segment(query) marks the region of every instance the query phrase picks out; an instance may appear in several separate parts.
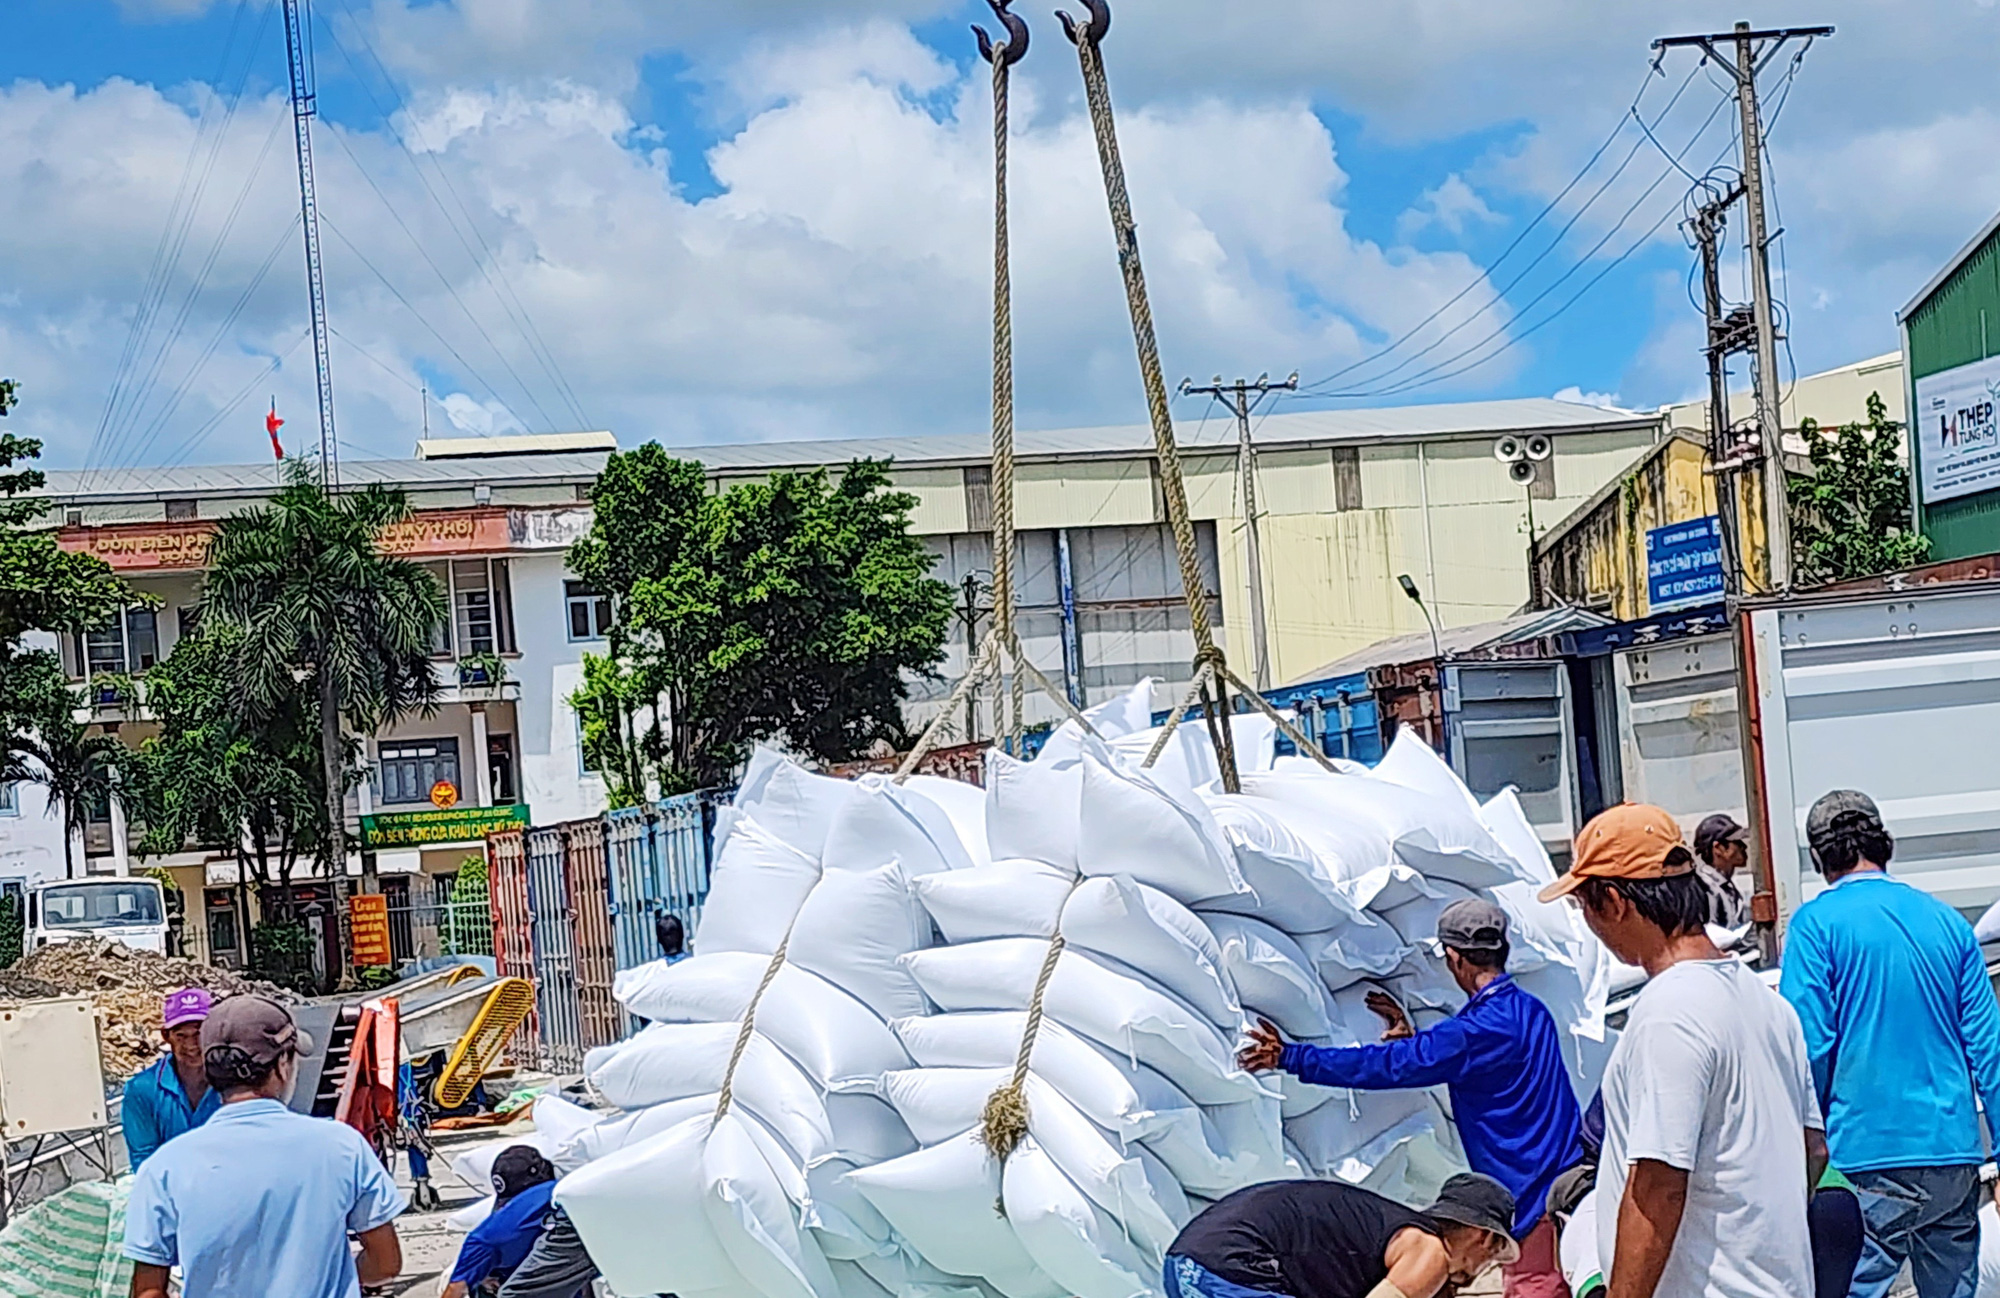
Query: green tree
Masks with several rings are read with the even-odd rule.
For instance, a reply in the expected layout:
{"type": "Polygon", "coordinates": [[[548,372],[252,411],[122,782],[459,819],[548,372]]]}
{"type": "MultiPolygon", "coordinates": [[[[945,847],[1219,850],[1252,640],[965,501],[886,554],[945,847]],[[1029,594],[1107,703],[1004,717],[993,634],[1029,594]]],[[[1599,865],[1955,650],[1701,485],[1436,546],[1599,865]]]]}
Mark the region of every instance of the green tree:
{"type": "Polygon", "coordinates": [[[25,920],[17,897],[11,896],[0,896],[0,970],[17,962],[23,955],[25,920]]]}
{"type": "Polygon", "coordinates": [[[76,721],[68,711],[45,713],[36,723],[36,733],[21,742],[28,757],[27,778],[47,789],[49,813],[60,815],[64,828],[66,878],[75,876],[74,842],[84,834],[92,812],[107,813],[111,799],[120,794],[121,773],[129,764],[130,752],[113,734],[92,733],[89,725],[76,721]]]}
{"type": "Polygon", "coordinates": [[[235,857],[240,882],[254,877],[260,887],[278,886],[288,915],[294,871],[299,860],[319,851],[327,819],[316,698],[304,681],[280,704],[254,719],[241,708],[235,675],[242,649],[243,631],[229,623],[209,620],[196,634],[183,638],[147,678],[147,702],[160,728],[130,759],[128,803],[138,809],[146,829],[136,844],[140,856],[174,853],[192,844],[235,857]]]}
{"type": "Polygon", "coordinates": [[[624,801],[639,801],[652,781],[669,794],[725,782],[757,739],[781,735],[797,751],[827,761],[851,759],[876,742],[908,743],[901,717],[908,673],[934,670],[951,618],[951,588],[928,575],[935,559],[909,530],[915,497],[892,490],[884,462],[856,461],[840,474],[787,472],[711,495],[703,468],[651,444],[610,458],[593,491],[594,526],[571,550],[570,565],[584,581],[613,596],[616,613],[608,658],[585,662],[585,684],[571,697],[582,718],[587,755],[624,801]]]}
{"type": "MultiPolygon", "coordinates": [[[[321,854],[332,876],[339,877],[346,850],[342,802],[351,782],[348,732],[367,734],[412,715],[434,713],[441,687],[430,663],[433,637],[447,615],[445,596],[433,576],[415,563],[381,553],[376,542],[385,529],[409,517],[404,494],[376,486],[330,493],[301,461],[287,465],[287,481],[269,505],[222,519],[215,534],[204,598],[204,610],[241,630],[234,675],[251,718],[262,721],[293,707],[299,684],[309,681],[316,707],[325,819],[321,854]]],[[[380,890],[372,868],[364,868],[363,891],[380,890]]]]}
{"type": "Polygon", "coordinates": [[[1903,425],[1888,419],[1879,393],[1869,394],[1866,421],[1827,430],[1808,417],[1799,430],[1807,442],[1811,474],[1791,476],[1787,485],[1795,567],[1800,584],[1819,584],[1896,570],[1922,561],[1930,543],[1912,527],[1908,469],[1902,457],[1903,425]]]}

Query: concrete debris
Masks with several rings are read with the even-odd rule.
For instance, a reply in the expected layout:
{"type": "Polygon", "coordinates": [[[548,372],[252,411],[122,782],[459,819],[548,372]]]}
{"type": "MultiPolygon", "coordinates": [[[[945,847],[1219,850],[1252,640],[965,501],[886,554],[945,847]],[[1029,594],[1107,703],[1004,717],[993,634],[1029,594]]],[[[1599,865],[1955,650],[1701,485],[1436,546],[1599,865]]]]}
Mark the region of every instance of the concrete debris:
{"type": "Polygon", "coordinates": [[[292,1003],[299,998],[284,989],[220,968],[185,959],[132,950],[115,941],[102,940],[51,945],[41,948],[0,973],[0,999],[20,1000],[59,995],[88,995],[96,1004],[106,1081],[121,1082],[157,1058],[162,1048],[159,1027],[162,1000],[168,992],[196,985],[219,997],[249,992],[292,1003]]]}

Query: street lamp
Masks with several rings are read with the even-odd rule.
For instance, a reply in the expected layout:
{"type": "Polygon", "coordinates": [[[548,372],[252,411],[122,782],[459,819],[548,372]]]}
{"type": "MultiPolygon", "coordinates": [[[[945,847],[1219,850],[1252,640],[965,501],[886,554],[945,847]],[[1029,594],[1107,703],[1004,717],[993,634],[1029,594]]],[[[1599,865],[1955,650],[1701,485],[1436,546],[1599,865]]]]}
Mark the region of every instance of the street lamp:
{"type": "Polygon", "coordinates": [[[1437,623],[1414,580],[1407,574],[1400,574],[1397,579],[1404,593],[1423,613],[1429,627],[1433,644],[1434,657],[1441,660],[1442,654],[1437,623]]]}

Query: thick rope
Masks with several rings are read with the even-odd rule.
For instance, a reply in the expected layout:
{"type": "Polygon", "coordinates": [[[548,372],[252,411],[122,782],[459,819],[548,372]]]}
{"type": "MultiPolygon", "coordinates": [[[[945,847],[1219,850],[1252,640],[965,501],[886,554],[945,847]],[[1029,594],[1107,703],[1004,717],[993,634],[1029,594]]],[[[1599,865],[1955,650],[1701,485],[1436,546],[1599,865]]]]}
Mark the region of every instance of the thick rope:
{"type": "Polygon", "coordinates": [[[744,1011],[738,1035],[725,1071],[718,1098],[717,1109],[711,1121],[711,1127],[727,1114],[733,1098],[733,1079],[754,1032],[756,1010],[785,962],[791,933],[789,926],[787,932],[775,950],[759,984],[744,1011]]]}
{"type": "MultiPolygon", "coordinates": [[[[1014,618],[1014,402],[1012,353],[1010,247],[1007,187],[1009,118],[1008,107],[1010,61],[997,48],[992,59],[995,173],[991,502],[993,533],[993,594],[995,626],[1002,646],[1015,645],[1014,618]]],[[[1008,674],[1007,690],[996,692],[996,731],[1011,754],[1020,757],[1025,694],[1018,670],[1008,674]]]]}
{"type": "Polygon", "coordinates": [[[967,671],[900,764],[893,777],[895,783],[902,784],[914,773],[922,760],[934,750],[944,730],[966,698],[996,668],[998,660],[998,632],[989,631],[979,650],[969,661],[967,671]]]}
{"type": "Polygon", "coordinates": [[[1153,767],[1176,732],[1185,714],[1197,704],[1202,696],[1210,673],[1213,669],[1213,663],[1204,662],[1197,665],[1194,677],[1182,698],[1169,714],[1160,734],[1156,739],[1141,764],[1142,769],[1153,767]]]}
{"type": "Polygon", "coordinates": [[[1016,672],[1027,675],[1064,713],[1067,719],[1075,722],[1086,734],[1101,737],[1100,733],[1081,711],[1070,701],[1066,693],[1058,688],[1028,657],[1016,638],[1011,646],[1016,672]]]}
{"type": "MultiPolygon", "coordinates": [[[[1165,510],[1173,532],[1198,662],[1221,661],[1221,650],[1215,645],[1196,539],[1186,499],[1182,469],[1176,445],[1128,191],[1122,165],[1105,74],[1095,36],[1087,30],[1078,33],[1077,48],[1124,281],[1160,471],[1165,510]]],[[[1239,788],[1232,746],[1226,737],[1218,741],[1218,757],[1224,788],[1233,793],[1239,788]]]]}
{"type": "Polygon", "coordinates": [[[1248,687],[1231,671],[1230,676],[1240,690],[1255,706],[1275,723],[1278,728],[1302,753],[1311,755],[1325,770],[1337,773],[1338,769],[1319,744],[1310,740],[1294,722],[1259,693],[1248,687]]]}
{"type": "MultiPolygon", "coordinates": [[[[1067,942],[1061,930],[1061,913],[1059,909],[1056,931],[1051,938],[1029,1002],[1026,1021],[1011,1080],[989,1095],[983,1110],[977,1139],[1001,1162],[1005,1161],[1029,1133],[1029,1113],[1025,1091],[1033,1050],[1043,1018],[1046,993],[1067,942]]],[[[1072,882],[1071,892],[1082,883],[1084,876],[1080,873],[1072,882]]]]}

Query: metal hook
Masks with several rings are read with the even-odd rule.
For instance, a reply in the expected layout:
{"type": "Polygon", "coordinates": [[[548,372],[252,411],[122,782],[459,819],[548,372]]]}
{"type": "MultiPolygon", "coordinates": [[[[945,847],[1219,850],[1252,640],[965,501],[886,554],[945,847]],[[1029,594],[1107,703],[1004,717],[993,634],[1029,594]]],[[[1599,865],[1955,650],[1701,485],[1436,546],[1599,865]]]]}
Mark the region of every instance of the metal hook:
{"type": "Polygon", "coordinates": [[[981,56],[989,63],[995,62],[996,50],[1005,67],[1019,62],[1028,50],[1029,30],[1023,19],[1007,10],[1011,0],[986,0],[1005,30],[1005,39],[996,45],[985,30],[977,25],[972,26],[981,56]]]}
{"type": "Polygon", "coordinates": [[[1067,37],[1075,44],[1087,39],[1092,46],[1098,45],[1109,31],[1111,16],[1107,0],[1081,0],[1089,15],[1088,21],[1080,26],[1067,12],[1058,11],[1057,15],[1067,37]]]}

